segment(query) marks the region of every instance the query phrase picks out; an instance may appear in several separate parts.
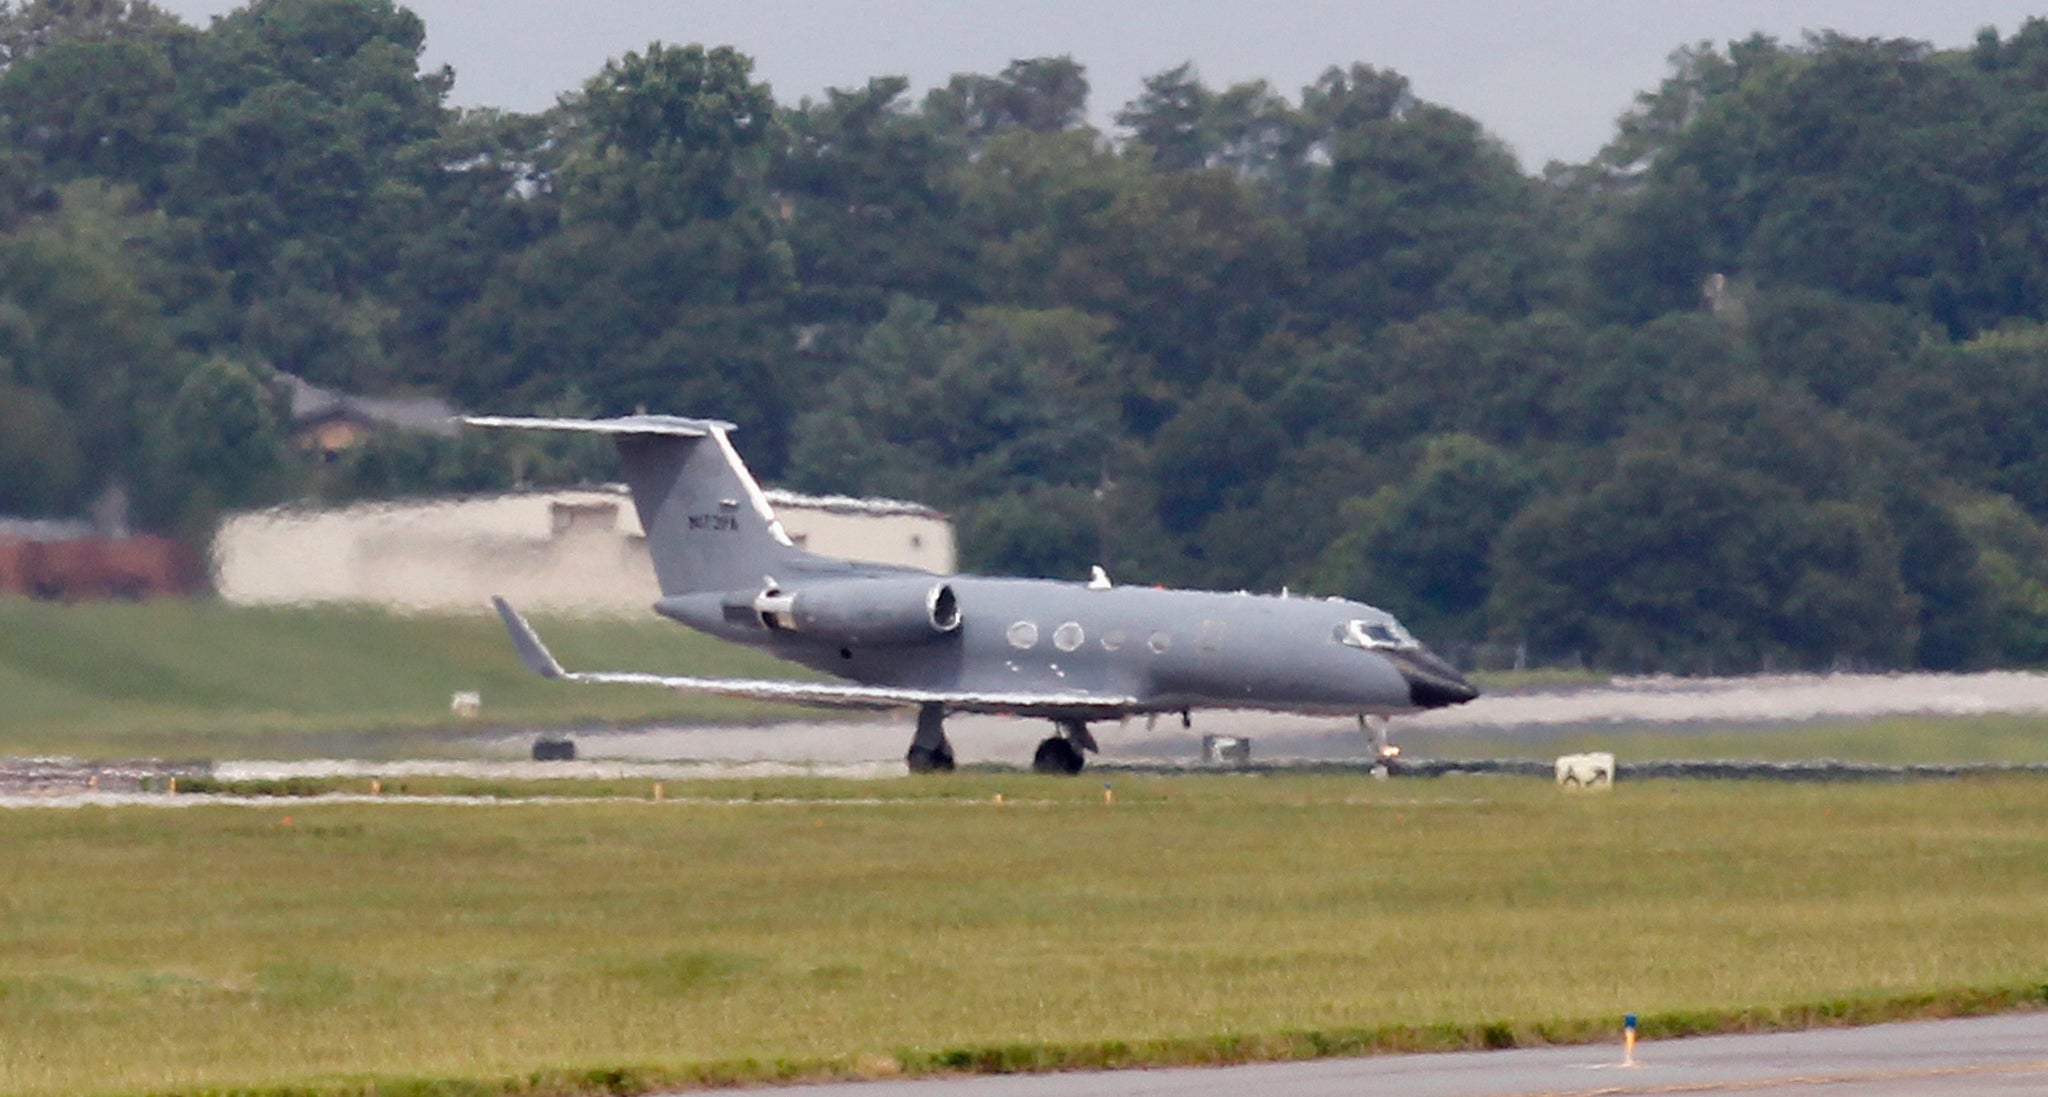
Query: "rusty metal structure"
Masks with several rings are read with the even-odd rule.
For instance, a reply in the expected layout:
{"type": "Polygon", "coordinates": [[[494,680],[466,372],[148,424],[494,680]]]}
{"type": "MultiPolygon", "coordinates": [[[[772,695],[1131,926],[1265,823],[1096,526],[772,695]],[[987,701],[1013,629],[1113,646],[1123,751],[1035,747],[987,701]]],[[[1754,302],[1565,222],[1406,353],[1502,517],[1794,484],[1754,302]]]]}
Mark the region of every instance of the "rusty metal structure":
{"type": "Polygon", "coordinates": [[[52,539],[0,534],[0,594],[13,594],[54,601],[137,600],[169,596],[188,596],[204,592],[208,587],[206,566],[200,555],[189,546],[168,538],[149,534],[117,538],[92,535],[52,539]]]}

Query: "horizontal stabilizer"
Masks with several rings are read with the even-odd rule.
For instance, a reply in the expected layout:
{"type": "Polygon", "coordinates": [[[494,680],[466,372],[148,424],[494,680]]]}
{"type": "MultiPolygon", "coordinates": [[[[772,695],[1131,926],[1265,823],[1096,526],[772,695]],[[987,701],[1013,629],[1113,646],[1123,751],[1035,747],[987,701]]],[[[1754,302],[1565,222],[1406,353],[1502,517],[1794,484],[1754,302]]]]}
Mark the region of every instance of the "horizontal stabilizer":
{"type": "Polygon", "coordinates": [[[1120,716],[1133,710],[1139,702],[1133,697],[1080,692],[943,691],[837,682],[674,676],[637,672],[568,672],[562,668],[523,617],[501,597],[492,598],[523,663],[541,677],[591,684],[631,684],[757,700],[847,708],[885,708],[936,703],[960,711],[1003,712],[1021,714],[1120,716]]]}
{"type": "Polygon", "coordinates": [[[594,419],[487,416],[464,417],[460,421],[470,426],[567,431],[620,435],[664,435],[686,437],[705,437],[715,430],[731,431],[736,428],[730,422],[661,415],[638,415],[618,418],[594,419]]]}

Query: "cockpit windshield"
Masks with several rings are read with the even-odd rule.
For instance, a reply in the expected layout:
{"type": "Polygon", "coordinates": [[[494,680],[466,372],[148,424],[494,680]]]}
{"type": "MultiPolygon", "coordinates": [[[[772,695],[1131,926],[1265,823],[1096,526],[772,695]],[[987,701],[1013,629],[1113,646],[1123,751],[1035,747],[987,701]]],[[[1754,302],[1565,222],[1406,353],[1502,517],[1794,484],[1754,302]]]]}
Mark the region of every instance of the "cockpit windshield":
{"type": "Polygon", "coordinates": [[[1338,639],[1347,645],[1370,650],[1375,649],[1410,650],[1419,647],[1418,642],[1395,620],[1389,618],[1382,621],[1352,620],[1345,623],[1338,628],[1338,639]]]}

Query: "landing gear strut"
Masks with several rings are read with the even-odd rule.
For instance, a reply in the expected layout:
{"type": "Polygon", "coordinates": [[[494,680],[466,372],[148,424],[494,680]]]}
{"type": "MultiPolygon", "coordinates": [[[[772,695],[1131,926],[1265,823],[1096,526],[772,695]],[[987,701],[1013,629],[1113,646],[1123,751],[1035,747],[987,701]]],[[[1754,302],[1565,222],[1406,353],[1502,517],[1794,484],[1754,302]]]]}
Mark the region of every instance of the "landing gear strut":
{"type": "Polygon", "coordinates": [[[1032,768],[1036,773],[1076,776],[1085,766],[1084,752],[1099,752],[1099,747],[1083,720],[1056,720],[1059,733],[1042,741],[1035,752],[1032,768]]]}
{"type": "Polygon", "coordinates": [[[1394,772],[1400,753],[1400,747],[1390,744],[1387,717],[1360,713],[1357,718],[1360,729],[1371,741],[1371,758],[1374,764],[1372,771],[1374,777],[1383,778],[1394,772]]]}
{"type": "Polygon", "coordinates": [[[908,769],[912,773],[952,772],[955,768],[955,758],[943,726],[945,711],[942,705],[934,703],[920,705],[915,736],[906,757],[908,769]]]}

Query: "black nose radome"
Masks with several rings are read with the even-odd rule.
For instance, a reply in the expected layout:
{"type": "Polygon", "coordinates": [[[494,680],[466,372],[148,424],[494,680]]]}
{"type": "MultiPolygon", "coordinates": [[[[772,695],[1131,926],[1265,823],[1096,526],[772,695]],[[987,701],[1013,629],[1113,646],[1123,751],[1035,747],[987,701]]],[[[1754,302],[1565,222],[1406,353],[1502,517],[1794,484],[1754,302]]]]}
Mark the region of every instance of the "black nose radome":
{"type": "Polygon", "coordinates": [[[1431,709],[1466,703],[1479,696],[1479,690],[1446,662],[1426,649],[1418,648],[1386,654],[1408,684],[1412,704],[1419,709],[1431,709]]]}

